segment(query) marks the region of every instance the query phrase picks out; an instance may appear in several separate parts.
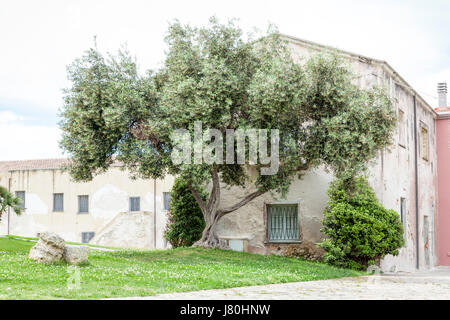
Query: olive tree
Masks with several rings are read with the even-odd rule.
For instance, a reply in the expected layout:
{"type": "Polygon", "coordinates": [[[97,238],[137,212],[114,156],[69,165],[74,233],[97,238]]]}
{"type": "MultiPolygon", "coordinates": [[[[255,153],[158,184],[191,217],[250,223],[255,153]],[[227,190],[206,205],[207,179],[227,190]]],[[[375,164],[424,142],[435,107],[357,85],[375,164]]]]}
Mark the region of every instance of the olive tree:
{"type": "MultiPolygon", "coordinates": [[[[365,90],[352,83],[353,74],[344,61],[335,53],[315,54],[302,64],[295,61],[287,43],[276,30],[256,39],[244,38],[242,30],[232,22],[221,24],[213,18],[207,27],[196,28],[176,22],[170,25],[166,36],[167,52],[162,68],[142,74],[138,72],[136,62],[125,49],[119,50],[118,54],[105,57],[93,47],[68,67],[68,75],[73,85],[66,89],[61,125],[63,133],[61,145],[71,156],[69,170],[75,180],[85,181],[106,170],[115,161],[119,161],[129,170],[131,177],[152,178],[163,178],[168,174],[183,178],[202,210],[206,226],[197,245],[214,248],[220,244],[214,227],[223,216],[235,211],[268,191],[285,195],[293,179],[300,176],[310,168],[324,166],[341,178],[351,177],[365,168],[367,161],[375,156],[376,151],[389,145],[395,124],[395,117],[389,97],[379,88],[365,90]],[[272,137],[279,136],[277,149],[269,140],[265,148],[277,156],[277,170],[271,174],[262,174],[268,166],[258,154],[256,161],[236,161],[240,157],[249,157],[250,139],[245,139],[245,154],[234,145],[234,140],[211,138],[209,144],[222,144],[223,150],[234,149],[233,161],[175,162],[172,157],[178,146],[173,137],[174,129],[182,129],[193,137],[199,121],[204,129],[215,129],[224,135],[230,130],[266,129],[272,137]],[[251,191],[232,204],[224,205],[221,201],[221,185],[241,187],[251,191]],[[209,186],[209,196],[205,202],[199,194],[199,186],[209,186]]],[[[211,152],[218,159],[217,148],[211,152]]]]}

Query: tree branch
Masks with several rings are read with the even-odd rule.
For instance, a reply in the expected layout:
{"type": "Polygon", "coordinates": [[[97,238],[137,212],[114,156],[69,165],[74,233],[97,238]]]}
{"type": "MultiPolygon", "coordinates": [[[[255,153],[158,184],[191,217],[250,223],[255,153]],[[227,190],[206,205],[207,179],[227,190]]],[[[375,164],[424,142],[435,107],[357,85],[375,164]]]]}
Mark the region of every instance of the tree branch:
{"type": "Polygon", "coordinates": [[[205,221],[207,221],[207,216],[208,218],[207,211],[206,207],[204,203],[204,202],[196,188],[192,186],[191,182],[188,182],[187,185],[189,189],[193,195],[201,210],[203,214],[205,221]]]}
{"type": "Polygon", "coordinates": [[[211,211],[214,206],[217,211],[220,201],[220,183],[219,176],[217,170],[218,169],[214,166],[211,172],[212,180],[213,184],[210,196],[206,208],[208,212],[212,212],[211,211]]]}
{"type": "Polygon", "coordinates": [[[259,196],[265,193],[265,191],[262,191],[258,190],[248,195],[242,200],[236,204],[232,206],[218,210],[218,215],[223,216],[238,209],[254,199],[259,196]]]}

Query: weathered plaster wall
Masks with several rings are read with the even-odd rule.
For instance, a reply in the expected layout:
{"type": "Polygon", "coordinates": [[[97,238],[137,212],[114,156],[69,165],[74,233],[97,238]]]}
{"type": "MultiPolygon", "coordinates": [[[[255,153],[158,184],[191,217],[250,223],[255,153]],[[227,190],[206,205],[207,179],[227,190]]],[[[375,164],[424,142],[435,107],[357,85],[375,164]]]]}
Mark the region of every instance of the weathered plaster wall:
{"type": "MultiPolygon", "coordinates": [[[[395,107],[403,111],[405,116],[406,130],[406,142],[403,146],[399,142],[397,133],[395,142],[390,149],[379,153],[377,157],[377,162],[371,167],[369,180],[379,199],[386,207],[400,212],[400,199],[404,198],[406,202],[406,218],[404,222],[406,246],[400,250],[399,257],[387,256],[382,263],[384,270],[404,270],[411,271],[415,269],[416,263],[416,240],[415,163],[414,155],[415,151],[414,136],[414,111],[413,96],[403,88],[393,83],[391,93],[395,102],[395,107]]],[[[418,176],[419,192],[418,196],[419,208],[419,259],[421,268],[428,268],[435,265],[434,244],[434,220],[437,198],[436,141],[435,118],[421,103],[417,101],[418,159],[418,176]],[[421,146],[423,142],[420,132],[422,126],[428,130],[428,160],[424,159],[421,146]],[[429,225],[428,232],[424,235],[424,224],[428,220],[429,225]]]]}
{"type": "MultiPolygon", "coordinates": [[[[103,233],[101,240],[103,245],[113,244],[118,246],[116,229],[119,229],[124,232],[123,238],[136,237],[133,247],[144,247],[151,248],[155,246],[153,233],[154,217],[154,180],[131,180],[126,171],[122,171],[119,167],[113,167],[105,173],[95,177],[91,182],[81,183],[73,182],[67,173],[57,169],[35,170],[19,170],[7,172],[0,172],[0,184],[8,188],[8,179],[11,179],[10,192],[21,191],[26,191],[26,210],[22,215],[18,216],[11,211],[10,216],[10,233],[23,236],[34,236],[41,231],[54,231],[69,241],[81,241],[81,232],[88,232],[103,233]],[[129,218],[116,225],[109,224],[119,214],[125,212],[129,214],[129,196],[139,196],[141,209],[138,215],[130,215],[141,221],[146,221],[141,227],[149,229],[145,232],[135,232],[134,225],[129,218]],[[64,212],[53,212],[53,193],[64,193],[64,212]],[[89,195],[89,214],[78,214],[78,195],[89,195]],[[112,230],[104,230],[105,226],[110,226],[112,230]],[[145,245],[136,245],[141,242],[145,245]]],[[[156,248],[166,248],[166,242],[162,237],[166,224],[166,213],[163,208],[162,193],[169,192],[173,183],[173,177],[168,177],[164,180],[156,180],[156,248]]],[[[4,235],[7,231],[7,214],[0,224],[0,230],[4,235]]],[[[123,241],[122,246],[127,246],[131,241],[123,241]]]]}
{"type": "Polygon", "coordinates": [[[438,230],[438,239],[437,243],[438,261],[439,265],[443,265],[450,266],[450,198],[449,194],[450,186],[450,168],[449,164],[450,160],[450,119],[448,115],[444,118],[437,120],[437,136],[438,170],[439,174],[438,189],[439,194],[438,203],[438,217],[435,224],[438,230]]]}
{"type": "Polygon", "coordinates": [[[116,217],[95,234],[97,235],[90,242],[100,245],[119,247],[142,248],[153,248],[153,216],[151,212],[141,211],[139,212],[122,212],[115,216],[116,217]]]}
{"type": "MultiPolygon", "coordinates": [[[[291,186],[286,199],[281,199],[280,196],[268,194],[262,195],[236,211],[229,214],[224,217],[218,222],[217,229],[218,235],[222,237],[230,236],[248,239],[248,248],[250,252],[265,253],[274,252],[268,249],[264,242],[265,241],[266,225],[264,219],[264,203],[270,203],[281,201],[298,202],[300,207],[300,213],[301,237],[312,242],[316,242],[320,240],[322,236],[320,232],[322,213],[325,207],[327,199],[326,191],[332,178],[331,176],[322,170],[318,169],[307,173],[304,177],[302,181],[295,181],[291,186]]],[[[234,204],[253,190],[244,190],[234,187],[228,190],[222,188],[222,202],[224,206],[228,204],[234,204]]],[[[276,247],[275,252],[279,251],[276,247]]]]}
{"type": "MultiPolygon", "coordinates": [[[[296,180],[292,183],[287,199],[279,199],[279,195],[274,197],[268,194],[254,200],[249,204],[235,212],[224,217],[218,224],[218,236],[249,238],[249,251],[265,253],[287,254],[293,251],[309,251],[313,244],[321,240],[323,236],[320,232],[322,213],[327,201],[326,189],[333,176],[319,168],[307,173],[302,180],[296,180]],[[300,208],[301,234],[302,244],[264,244],[266,230],[264,219],[264,203],[281,202],[298,201],[300,208]]],[[[395,75],[391,75],[382,63],[376,63],[367,58],[344,55],[355,73],[355,83],[366,88],[378,85],[386,88],[393,99],[395,108],[404,112],[406,139],[399,145],[399,130],[395,135],[395,141],[389,149],[381,151],[373,161],[368,172],[369,181],[383,205],[400,213],[400,198],[405,198],[406,204],[405,234],[406,244],[397,257],[388,256],[380,263],[383,269],[389,271],[399,270],[410,271],[415,270],[416,260],[415,186],[414,151],[414,115],[413,94],[402,85],[402,80],[395,75]]],[[[435,114],[418,100],[417,105],[417,118],[419,138],[420,140],[420,124],[428,129],[428,160],[423,159],[422,151],[419,147],[419,255],[421,268],[427,268],[435,265],[434,245],[435,241],[434,222],[436,203],[436,190],[437,178],[436,163],[435,114]],[[427,218],[429,224],[428,233],[424,234],[424,222],[427,218]]],[[[301,63],[317,49],[294,41],[290,43],[295,58],[301,63]]],[[[252,190],[231,189],[223,193],[223,206],[237,202],[252,190]]]]}

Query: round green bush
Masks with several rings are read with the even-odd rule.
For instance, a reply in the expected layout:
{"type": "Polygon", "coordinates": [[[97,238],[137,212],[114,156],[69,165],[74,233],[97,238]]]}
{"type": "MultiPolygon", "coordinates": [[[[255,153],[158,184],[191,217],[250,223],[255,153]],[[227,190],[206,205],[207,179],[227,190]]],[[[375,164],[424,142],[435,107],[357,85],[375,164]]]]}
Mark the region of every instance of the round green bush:
{"type": "Polygon", "coordinates": [[[378,263],[386,254],[398,255],[399,249],[404,245],[403,228],[399,214],[393,210],[384,208],[378,201],[374,192],[364,177],[358,176],[350,183],[337,179],[332,182],[328,191],[329,201],[324,213],[322,232],[328,236],[319,246],[325,250],[324,261],[337,266],[355,269],[366,269],[370,264],[378,263]]]}
{"type": "MultiPolygon", "coordinates": [[[[201,210],[192,194],[188,188],[186,183],[180,178],[176,178],[171,191],[171,197],[168,216],[168,222],[165,233],[165,237],[174,248],[179,247],[184,247],[193,245],[195,241],[200,240],[205,224],[201,210]]],[[[200,190],[201,195],[205,201],[206,196],[203,190],[200,190]]]]}

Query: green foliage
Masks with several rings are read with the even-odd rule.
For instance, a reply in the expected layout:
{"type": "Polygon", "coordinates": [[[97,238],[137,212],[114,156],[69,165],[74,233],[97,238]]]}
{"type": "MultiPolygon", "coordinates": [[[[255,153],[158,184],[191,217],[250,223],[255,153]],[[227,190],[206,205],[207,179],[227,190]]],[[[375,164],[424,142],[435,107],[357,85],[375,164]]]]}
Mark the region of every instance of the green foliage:
{"type": "Polygon", "coordinates": [[[12,194],[5,188],[0,186],[0,220],[1,222],[2,214],[5,213],[8,207],[12,208],[16,214],[20,214],[21,212],[20,206],[21,200],[12,194]]]}
{"type": "MultiPolygon", "coordinates": [[[[203,214],[199,206],[184,180],[177,177],[171,191],[171,198],[168,219],[168,223],[165,234],[165,237],[174,248],[191,246],[196,241],[200,239],[205,225],[203,214]]],[[[200,194],[205,201],[207,195],[200,189],[200,194]]]]}
{"type": "Polygon", "coordinates": [[[351,193],[346,187],[346,182],[338,179],[332,182],[328,191],[329,199],[328,205],[324,212],[323,227],[321,231],[329,237],[319,245],[328,252],[323,256],[325,262],[338,266],[356,269],[365,269],[371,264],[379,262],[386,254],[398,255],[398,249],[404,245],[403,228],[399,214],[393,210],[384,208],[378,201],[375,194],[364,177],[360,176],[353,180],[351,193]]]}
{"type": "MultiPolygon", "coordinates": [[[[76,181],[92,180],[93,176],[107,169],[115,159],[121,161],[134,177],[151,178],[163,178],[167,174],[180,176],[194,186],[203,186],[211,181],[211,172],[215,167],[223,183],[233,186],[252,186],[262,192],[273,191],[285,194],[296,174],[321,165],[331,170],[339,177],[348,178],[363,170],[376,151],[390,144],[395,124],[395,115],[388,96],[381,88],[363,89],[351,83],[354,76],[342,58],[332,52],[315,53],[303,65],[295,62],[287,43],[278,32],[272,30],[257,39],[244,39],[241,29],[232,22],[221,24],[213,17],[208,27],[194,28],[176,22],[170,25],[166,38],[167,56],[161,69],[139,74],[134,60],[126,50],[120,50],[117,56],[104,57],[97,49],[91,49],[69,66],[68,74],[73,86],[65,90],[65,103],[61,113],[62,148],[70,154],[72,160],[68,170],[76,181]],[[194,121],[202,121],[204,130],[214,128],[225,134],[226,129],[276,129],[280,130],[279,169],[275,175],[260,175],[261,164],[254,165],[255,179],[247,175],[249,164],[174,164],[170,158],[174,147],[170,135],[174,129],[187,129],[193,137],[194,121]]],[[[226,150],[226,140],[222,149],[226,150]]]]}

